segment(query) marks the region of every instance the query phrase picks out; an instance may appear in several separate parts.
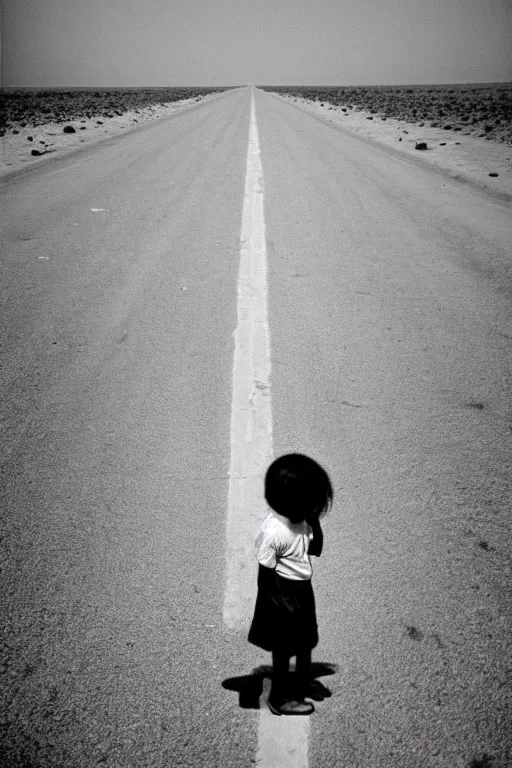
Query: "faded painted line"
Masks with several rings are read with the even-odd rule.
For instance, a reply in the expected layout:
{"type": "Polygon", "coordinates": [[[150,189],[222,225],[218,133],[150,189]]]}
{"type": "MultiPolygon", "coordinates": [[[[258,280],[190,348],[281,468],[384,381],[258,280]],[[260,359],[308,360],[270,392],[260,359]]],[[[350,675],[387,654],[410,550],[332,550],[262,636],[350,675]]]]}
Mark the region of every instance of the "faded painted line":
{"type": "Polygon", "coordinates": [[[308,751],[310,724],[309,716],[275,716],[268,710],[267,701],[271,685],[270,679],[265,679],[263,693],[260,699],[260,718],[258,738],[258,750],[255,765],[259,768],[309,768],[308,751]]]}
{"type": "Polygon", "coordinates": [[[230,465],[227,526],[227,576],[223,615],[224,623],[232,629],[248,628],[254,606],[257,570],[253,547],[257,529],[267,511],[263,496],[263,477],[272,457],[272,422],[270,388],[270,347],[267,314],[266,246],[263,201],[263,181],[253,95],[252,94],[241,237],[240,261],[238,280],[238,322],[234,335],[235,344],[233,370],[231,425],[231,461],[230,465]]]}
{"type": "MultiPolygon", "coordinates": [[[[233,372],[231,422],[231,457],[229,483],[227,527],[227,573],[223,617],[224,622],[230,629],[248,631],[256,596],[257,565],[253,548],[256,531],[267,511],[263,495],[263,483],[266,470],[272,459],[272,423],[270,377],[270,341],[267,312],[267,279],[263,176],[254,103],[254,91],[252,91],[245,187],[241,235],[240,265],[238,279],[238,323],[234,335],[235,344],[233,372]]],[[[260,704],[256,765],[260,768],[308,768],[309,717],[272,716],[267,706],[270,680],[266,678],[260,704]]]]}

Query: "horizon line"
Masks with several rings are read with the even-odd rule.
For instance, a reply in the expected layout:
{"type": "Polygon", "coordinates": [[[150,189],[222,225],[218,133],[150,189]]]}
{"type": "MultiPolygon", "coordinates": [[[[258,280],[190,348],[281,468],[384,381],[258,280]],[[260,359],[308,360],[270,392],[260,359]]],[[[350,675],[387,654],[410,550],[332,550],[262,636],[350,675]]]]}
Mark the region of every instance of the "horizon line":
{"type": "Polygon", "coordinates": [[[323,83],[319,84],[303,83],[245,83],[239,84],[205,85],[196,84],[192,85],[179,85],[175,84],[163,85],[97,85],[73,85],[69,84],[63,85],[46,84],[42,85],[20,85],[4,84],[3,89],[73,89],[141,89],[145,88],[154,89],[181,88],[179,89],[216,88],[265,87],[274,87],[337,88],[368,88],[389,87],[393,88],[406,87],[424,87],[474,85],[512,85],[512,80],[497,80],[493,81],[472,81],[425,83],[374,83],[370,84],[352,83],[323,83]]]}

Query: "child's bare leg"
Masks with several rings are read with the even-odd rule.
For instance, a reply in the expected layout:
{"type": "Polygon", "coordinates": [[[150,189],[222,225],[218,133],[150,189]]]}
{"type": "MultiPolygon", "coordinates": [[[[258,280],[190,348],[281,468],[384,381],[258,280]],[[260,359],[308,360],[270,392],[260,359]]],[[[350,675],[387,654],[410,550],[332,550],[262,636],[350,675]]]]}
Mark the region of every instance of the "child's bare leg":
{"type": "Polygon", "coordinates": [[[288,678],[290,654],[279,652],[273,652],[273,661],[274,669],[272,687],[268,702],[269,706],[274,715],[309,715],[314,711],[314,707],[310,702],[306,702],[303,696],[298,697],[289,689],[288,678]]]}
{"type": "Polygon", "coordinates": [[[312,652],[310,648],[306,648],[301,650],[297,653],[296,660],[296,675],[297,679],[301,685],[307,685],[311,679],[311,674],[312,652]]]}
{"type": "Polygon", "coordinates": [[[306,697],[319,701],[331,696],[331,691],[318,681],[313,679],[311,659],[312,653],[311,649],[303,649],[297,655],[296,675],[297,687],[297,699],[302,700],[306,697]]]}
{"type": "Polygon", "coordinates": [[[278,705],[287,699],[287,689],[290,655],[284,651],[278,650],[272,651],[273,669],[273,675],[271,691],[269,696],[269,700],[278,705]]]}

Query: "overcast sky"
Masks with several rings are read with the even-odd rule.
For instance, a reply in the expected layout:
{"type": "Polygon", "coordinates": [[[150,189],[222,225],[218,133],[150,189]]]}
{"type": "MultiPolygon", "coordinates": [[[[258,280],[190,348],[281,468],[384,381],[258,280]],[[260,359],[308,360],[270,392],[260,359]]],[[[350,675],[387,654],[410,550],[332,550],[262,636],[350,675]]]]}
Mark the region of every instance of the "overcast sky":
{"type": "Polygon", "coordinates": [[[2,36],[3,85],[10,86],[115,86],[283,84],[345,84],[349,85],[422,84],[512,81],[512,0],[3,0],[2,36]]]}

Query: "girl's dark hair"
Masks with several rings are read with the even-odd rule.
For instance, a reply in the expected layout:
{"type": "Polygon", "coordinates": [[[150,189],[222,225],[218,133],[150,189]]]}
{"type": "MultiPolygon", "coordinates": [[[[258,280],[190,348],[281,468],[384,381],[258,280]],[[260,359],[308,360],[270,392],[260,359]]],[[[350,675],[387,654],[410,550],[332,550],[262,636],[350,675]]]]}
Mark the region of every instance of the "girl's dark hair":
{"type": "Polygon", "coordinates": [[[272,463],[267,471],[265,479],[265,498],[270,507],[294,522],[299,522],[305,519],[318,519],[324,517],[332,504],[333,496],[333,490],[331,482],[325,470],[316,461],[304,455],[295,453],[281,456],[272,463]],[[301,498],[303,506],[299,507],[297,503],[301,498]]]}

